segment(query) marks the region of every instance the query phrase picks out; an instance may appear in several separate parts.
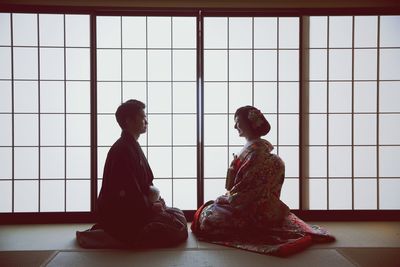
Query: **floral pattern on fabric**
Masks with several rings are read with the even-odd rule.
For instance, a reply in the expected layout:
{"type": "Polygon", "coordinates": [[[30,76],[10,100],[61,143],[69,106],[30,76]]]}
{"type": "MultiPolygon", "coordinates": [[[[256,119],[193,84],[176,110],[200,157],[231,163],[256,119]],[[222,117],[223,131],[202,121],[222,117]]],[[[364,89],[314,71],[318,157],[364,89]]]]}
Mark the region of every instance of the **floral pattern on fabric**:
{"type": "Polygon", "coordinates": [[[228,171],[226,185],[227,191],[225,195],[219,197],[214,201],[209,201],[197,210],[192,223],[192,231],[202,240],[222,245],[234,247],[260,253],[281,256],[286,256],[306,248],[314,242],[327,242],[335,240],[324,229],[307,224],[295,215],[291,213],[289,208],[280,200],[281,189],[284,181],[285,169],[284,163],[279,156],[271,153],[273,147],[267,140],[259,139],[246,145],[238,157],[234,159],[228,171]]]}

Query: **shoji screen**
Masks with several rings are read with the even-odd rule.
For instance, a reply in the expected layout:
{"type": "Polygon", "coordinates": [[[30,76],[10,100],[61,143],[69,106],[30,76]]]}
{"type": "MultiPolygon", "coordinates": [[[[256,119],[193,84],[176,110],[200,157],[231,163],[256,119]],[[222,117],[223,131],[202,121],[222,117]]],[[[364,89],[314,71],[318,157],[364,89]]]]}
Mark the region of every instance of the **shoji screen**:
{"type": "Polygon", "coordinates": [[[114,113],[121,102],[130,99],[139,99],[147,105],[146,110],[149,124],[147,133],[140,137],[139,141],[148,159],[155,177],[154,183],[161,191],[162,196],[168,205],[178,207],[182,209],[193,210],[197,208],[197,188],[196,175],[197,171],[196,148],[196,111],[197,107],[196,60],[197,38],[196,17],[98,16],[97,21],[97,69],[98,133],[98,157],[99,191],[101,186],[104,163],[108,150],[120,135],[120,129],[115,119],[114,113]]]}
{"type": "Polygon", "coordinates": [[[227,167],[232,159],[232,153],[239,153],[246,140],[239,138],[234,126],[234,114],[237,108],[246,105],[254,105],[262,111],[271,124],[271,131],[266,137],[275,147],[274,153],[279,154],[286,163],[286,178],[282,193],[282,198],[290,207],[295,209],[299,208],[299,17],[204,17],[204,151],[205,199],[208,200],[224,193],[225,176],[227,167]]]}
{"type": "Polygon", "coordinates": [[[83,211],[90,211],[90,91],[89,16],[85,15],[0,13],[0,163],[0,212],[83,211]]]}
{"type": "Polygon", "coordinates": [[[309,147],[310,157],[309,161],[310,209],[398,209],[400,205],[400,167],[399,163],[400,153],[400,106],[398,100],[400,96],[400,38],[399,32],[400,16],[323,16],[310,18],[310,102],[309,111],[310,126],[309,147]]]}

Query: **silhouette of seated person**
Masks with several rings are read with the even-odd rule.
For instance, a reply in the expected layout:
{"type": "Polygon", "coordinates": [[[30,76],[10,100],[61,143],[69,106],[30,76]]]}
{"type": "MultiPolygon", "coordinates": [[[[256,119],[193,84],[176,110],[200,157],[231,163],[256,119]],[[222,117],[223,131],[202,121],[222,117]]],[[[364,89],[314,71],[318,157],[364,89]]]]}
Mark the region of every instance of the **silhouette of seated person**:
{"type": "Polygon", "coordinates": [[[115,115],[118,123],[122,130],[121,136],[110,149],[105,162],[102,186],[96,205],[96,213],[98,221],[90,230],[77,233],[78,243],[84,247],[159,247],[174,245],[187,240],[187,223],[182,211],[176,208],[167,207],[158,190],[153,184],[153,174],[145,156],[138,141],[140,135],[146,132],[148,123],[144,110],[145,104],[137,100],[128,100],[119,106],[115,115]]]}

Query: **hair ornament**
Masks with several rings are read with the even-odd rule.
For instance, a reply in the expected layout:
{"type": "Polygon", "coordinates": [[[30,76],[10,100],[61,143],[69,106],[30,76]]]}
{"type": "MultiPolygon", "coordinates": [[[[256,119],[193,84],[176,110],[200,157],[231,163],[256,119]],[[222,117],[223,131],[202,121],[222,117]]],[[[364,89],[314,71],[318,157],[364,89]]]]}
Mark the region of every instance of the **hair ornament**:
{"type": "Polygon", "coordinates": [[[263,116],[259,109],[253,109],[251,110],[250,110],[248,114],[248,118],[250,121],[253,127],[256,128],[260,127],[263,123],[263,116]]]}

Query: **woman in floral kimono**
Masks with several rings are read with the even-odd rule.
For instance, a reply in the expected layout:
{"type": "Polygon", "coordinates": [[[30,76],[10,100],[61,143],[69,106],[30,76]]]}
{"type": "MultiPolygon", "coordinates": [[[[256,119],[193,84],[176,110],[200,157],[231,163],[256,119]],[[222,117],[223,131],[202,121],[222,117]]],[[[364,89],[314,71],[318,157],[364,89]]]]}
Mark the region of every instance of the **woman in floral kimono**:
{"type": "Polygon", "coordinates": [[[245,138],[247,142],[238,156],[235,156],[228,170],[226,180],[226,193],[213,201],[209,201],[197,210],[192,223],[192,231],[202,240],[261,253],[285,256],[301,250],[311,245],[313,241],[331,241],[335,239],[325,231],[317,226],[310,226],[290,212],[289,208],[280,199],[280,195],[285,173],[285,166],[280,157],[272,153],[273,147],[269,142],[261,138],[270,131],[270,125],[261,112],[252,106],[246,106],[238,109],[235,114],[235,128],[240,136],[245,138]]]}

